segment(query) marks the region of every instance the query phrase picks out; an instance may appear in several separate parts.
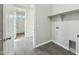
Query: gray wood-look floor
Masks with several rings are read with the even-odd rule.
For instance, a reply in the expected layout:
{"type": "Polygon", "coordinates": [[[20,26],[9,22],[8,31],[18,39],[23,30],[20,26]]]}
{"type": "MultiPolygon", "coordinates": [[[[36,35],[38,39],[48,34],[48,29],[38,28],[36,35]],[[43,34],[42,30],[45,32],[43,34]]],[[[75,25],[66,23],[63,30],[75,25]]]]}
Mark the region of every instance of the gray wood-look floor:
{"type": "Polygon", "coordinates": [[[68,51],[63,48],[52,42],[49,43],[34,49],[33,48],[32,37],[26,38],[26,39],[22,37],[21,37],[15,40],[15,55],[75,55],[69,51],[68,51]]]}

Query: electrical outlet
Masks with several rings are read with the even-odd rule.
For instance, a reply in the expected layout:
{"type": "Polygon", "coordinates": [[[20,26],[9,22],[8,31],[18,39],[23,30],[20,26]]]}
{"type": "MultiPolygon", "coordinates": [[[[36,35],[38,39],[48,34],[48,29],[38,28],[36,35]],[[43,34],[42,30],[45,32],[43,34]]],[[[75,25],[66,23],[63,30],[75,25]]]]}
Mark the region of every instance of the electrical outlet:
{"type": "Polygon", "coordinates": [[[59,29],[59,27],[56,27],[56,29],[59,29]]]}
{"type": "Polygon", "coordinates": [[[79,35],[76,36],[79,37],[79,35]]]}

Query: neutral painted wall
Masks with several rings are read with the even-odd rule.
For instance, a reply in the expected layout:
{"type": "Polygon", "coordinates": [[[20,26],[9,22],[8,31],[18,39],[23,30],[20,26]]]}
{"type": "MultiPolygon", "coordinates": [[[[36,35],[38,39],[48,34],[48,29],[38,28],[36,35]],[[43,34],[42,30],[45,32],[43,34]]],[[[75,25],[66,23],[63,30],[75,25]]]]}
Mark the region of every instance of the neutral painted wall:
{"type": "Polygon", "coordinates": [[[79,38],[76,36],[79,35],[79,11],[77,12],[76,12],[68,14],[65,15],[63,21],[63,26],[64,24],[63,29],[63,39],[65,39],[67,41],[63,43],[65,46],[69,47],[68,40],[70,40],[70,39],[75,41],[76,43],[76,50],[78,54],[79,52],[79,45],[78,47],[79,43],[79,38]],[[67,44],[64,44],[65,43],[67,44]]]}
{"type": "Polygon", "coordinates": [[[78,54],[79,52],[79,38],[76,36],[79,35],[79,11],[71,13],[69,13],[64,15],[62,19],[60,15],[59,16],[55,16],[52,20],[52,40],[56,41],[57,43],[61,43],[60,44],[68,49],[69,49],[69,40],[72,40],[76,42],[76,50],[78,54]],[[56,27],[61,27],[58,29],[56,29],[56,27]]]}
{"type": "Polygon", "coordinates": [[[60,42],[58,43],[62,44],[62,32],[61,34],[62,28],[62,22],[61,17],[62,16],[58,15],[54,17],[53,17],[51,21],[52,25],[51,23],[52,27],[52,33],[51,31],[52,35],[52,40],[56,42],[60,42]],[[56,27],[59,27],[59,29],[56,29],[56,27]]]}
{"type": "Polygon", "coordinates": [[[50,21],[48,17],[48,16],[50,13],[50,6],[52,5],[47,4],[49,5],[45,4],[44,5],[42,4],[37,4],[39,5],[35,5],[35,18],[36,22],[35,20],[36,23],[35,28],[36,26],[35,30],[36,28],[36,34],[35,32],[36,36],[36,45],[39,45],[40,44],[48,41],[51,40],[51,33],[50,29],[51,31],[51,26],[50,28],[51,24],[50,21]]]}
{"type": "Polygon", "coordinates": [[[23,19],[24,18],[19,19],[21,18],[18,19],[17,17],[20,16],[24,16],[25,17],[25,12],[20,11],[16,11],[16,30],[17,33],[24,33],[25,31],[25,18],[23,19]]]}
{"type": "Polygon", "coordinates": [[[52,6],[52,10],[51,14],[53,15],[65,12],[71,11],[77,9],[79,9],[79,4],[53,4],[52,6]]]}
{"type": "Polygon", "coordinates": [[[17,20],[16,23],[16,32],[19,33],[24,33],[25,31],[25,20],[17,20]]]}
{"type": "MultiPolygon", "coordinates": [[[[0,4],[0,39],[4,38],[3,37],[3,5],[0,4]]],[[[1,40],[0,41],[0,54],[2,54],[3,46],[3,44],[1,40]]]]}

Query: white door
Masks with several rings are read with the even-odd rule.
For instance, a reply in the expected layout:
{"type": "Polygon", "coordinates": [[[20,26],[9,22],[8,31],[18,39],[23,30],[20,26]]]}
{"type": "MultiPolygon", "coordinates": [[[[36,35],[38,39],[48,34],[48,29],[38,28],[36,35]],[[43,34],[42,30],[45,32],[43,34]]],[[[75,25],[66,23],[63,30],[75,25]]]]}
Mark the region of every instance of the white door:
{"type": "Polygon", "coordinates": [[[15,37],[14,36],[15,34],[14,29],[14,25],[15,13],[13,9],[14,9],[13,6],[14,5],[7,4],[9,5],[4,4],[6,5],[3,5],[3,54],[6,55],[10,55],[14,54],[14,41],[15,37]]]}

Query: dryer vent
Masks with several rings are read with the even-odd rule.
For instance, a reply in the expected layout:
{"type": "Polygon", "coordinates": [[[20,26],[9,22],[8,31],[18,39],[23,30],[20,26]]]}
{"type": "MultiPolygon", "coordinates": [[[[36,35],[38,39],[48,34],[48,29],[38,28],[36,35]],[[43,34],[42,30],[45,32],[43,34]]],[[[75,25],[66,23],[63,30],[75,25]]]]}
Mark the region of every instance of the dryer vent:
{"type": "Polygon", "coordinates": [[[76,42],[71,40],[69,40],[69,49],[71,52],[76,53],[76,42]]]}

